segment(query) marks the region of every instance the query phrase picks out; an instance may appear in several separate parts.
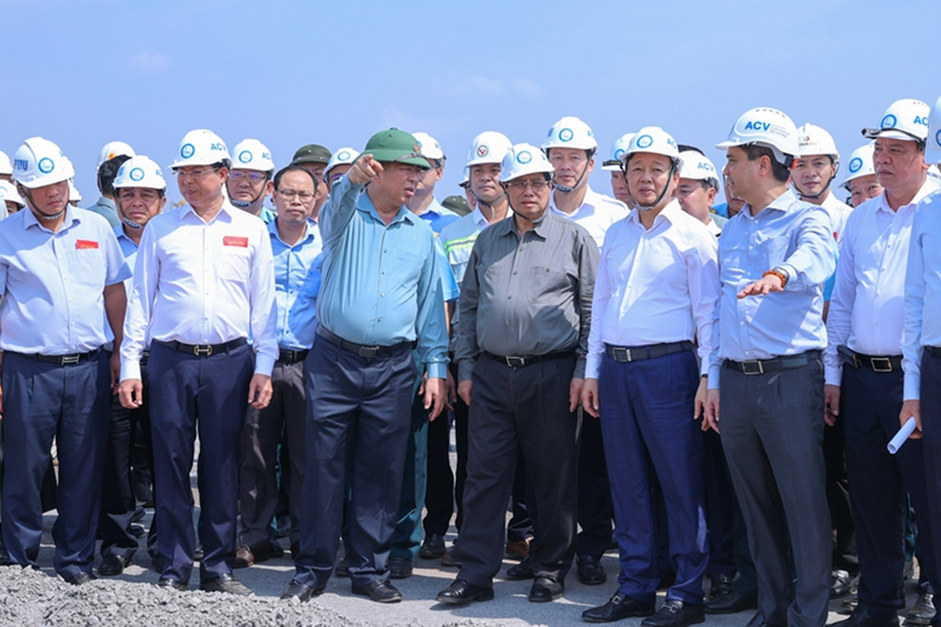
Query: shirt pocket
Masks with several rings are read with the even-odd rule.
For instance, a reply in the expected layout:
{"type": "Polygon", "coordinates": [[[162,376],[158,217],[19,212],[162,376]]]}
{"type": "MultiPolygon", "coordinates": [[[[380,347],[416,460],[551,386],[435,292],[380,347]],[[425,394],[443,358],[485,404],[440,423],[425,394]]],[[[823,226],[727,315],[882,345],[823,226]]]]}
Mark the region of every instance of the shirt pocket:
{"type": "Polygon", "coordinates": [[[76,283],[103,291],[105,283],[107,264],[103,250],[99,247],[89,247],[81,248],[77,247],[72,252],[73,265],[71,269],[72,276],[76,283]]]}
{"type": "Polygon", "coordinates": [[[221,253],[219,261],[219,277],[224,280],[235,282],[242,284],[248,284],[251,272],[251,254],[249,248],[233,247],[224,246],[221,253]]]}
{"type": "Polygon", "coordinates": [[[399,249],[393,258],[395,266],[390,269],[395,273],[395,277],[404,288],[411,289],[417,288],[418,283],[424,263],[424,259],[422,255],[412,251],[403,249],[399,249]]]}
{"type": "Polygon", "coordinates": [[[561,295],[570,289],[572,284],[571,278],[564,272],[554,268],[543,266],[535,266],[530,268],[526,290],[528,303],[537,304],[547,304],[556,305],[562,301],[561,295]]]}

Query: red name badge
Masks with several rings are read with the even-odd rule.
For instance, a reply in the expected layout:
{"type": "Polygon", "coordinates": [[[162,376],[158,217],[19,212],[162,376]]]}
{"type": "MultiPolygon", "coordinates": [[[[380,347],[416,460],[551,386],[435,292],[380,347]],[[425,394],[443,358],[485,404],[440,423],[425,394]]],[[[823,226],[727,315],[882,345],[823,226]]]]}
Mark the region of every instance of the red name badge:
{"type": "Polygon", "coordinates": [[[89,240],[76,240],[76,250],[95,249],[99,248],[98,242],[89,240]]]}
{"type": "Polygon", "coordinates": [[[223,237],[223,246],[229,246],[247,248],[248,246],[248,237],[228,236],[223,237]]]}

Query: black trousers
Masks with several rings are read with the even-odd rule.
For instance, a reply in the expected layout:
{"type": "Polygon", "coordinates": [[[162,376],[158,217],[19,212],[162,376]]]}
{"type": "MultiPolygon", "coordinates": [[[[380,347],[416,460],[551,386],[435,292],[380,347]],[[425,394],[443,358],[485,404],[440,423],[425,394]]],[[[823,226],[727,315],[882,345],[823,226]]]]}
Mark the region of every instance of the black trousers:
{"type": "MultiPolygon", "coordinates": [[[[442,415],[428,425],[427,489],[425,499],[426,514],[423,521],[423,525],[426,535],[435,534],[443,536],[448,532],[452,515],[457,511],[455,525],[459,531],[463,518],[462,502],[466,477],[468,406],[458,397],[452,413],[457,451],[457,462],[456,473],[452,471],[450,461],[450,438],[451,424],[446,415],[442,415]]],[[[452,376],[457,377],[457,366],[451,363],[452,376]]]]}
{"type": "Polygon", "coordinates": [[[541,361],[515,370],[483,353],[477,363],[473,375],[473,388],[469,419],[468,473],[464,502],[465,515],[459,544],[454,553],[454,560],[462,565],[458,577],[477,585],[488,586],[500,568],[504,549],[506,505],[512,489],[518,453],[522,453],[531,477],[539,519],[539,542],[531,551],[535,573],[565,578],[574,556],[577,507],[578,447],[578,415],[568,411],[568,393],[575,363],[575,356],[541,361]]]}

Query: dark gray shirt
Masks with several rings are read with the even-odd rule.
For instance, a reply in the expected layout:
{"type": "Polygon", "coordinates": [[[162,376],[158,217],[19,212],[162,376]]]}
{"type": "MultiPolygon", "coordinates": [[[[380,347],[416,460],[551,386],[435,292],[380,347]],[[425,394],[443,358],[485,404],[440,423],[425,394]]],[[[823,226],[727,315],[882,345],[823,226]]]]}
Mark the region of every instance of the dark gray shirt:
{"type": "Polygon", "coordinates": [[[547,211],[539,223],[520,238],[513,215],[485,229],[477,239],[466,267],[459,304],[459,325],[455,353],[459,369],[459,381],[470,380],[476,359],[482,351],[502,356],[536,356],[569,349],[575,350],[578,356],[574,377],[583,378],[591,317],[591,304],[599,256],[597,244],[583,227],[547,211]]]}

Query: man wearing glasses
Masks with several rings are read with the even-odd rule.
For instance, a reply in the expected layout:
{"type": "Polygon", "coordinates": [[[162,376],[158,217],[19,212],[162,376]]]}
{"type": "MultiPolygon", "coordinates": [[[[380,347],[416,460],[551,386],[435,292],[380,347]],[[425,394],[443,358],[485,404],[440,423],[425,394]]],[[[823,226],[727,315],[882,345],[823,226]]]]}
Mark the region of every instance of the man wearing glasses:
{"type": "Polygon", "coordinates": [[[275,169],[269,149],[257,139],[246,139],[235,146],[233,153],[233,164],[226,180],[226,190],[232,205],[260,218],[267,224],[274,220],[275,212],[263,205],[265,199],[271,194],[274,187],[272,179],[275,169]]]}
{"type": "Polygon", "coordinates": [[[560,598],[575,552],[578,458],[578,407],[583,382],[593,288],[599,248],[586,229],[548,211],[553,167],[538,147],[519,143],[506,152],[499,177],[514,215],[484,230],[476,240],[463,277],[455,355],[459,368],[459,394],[469,407],[468,465],[460,541],[452,556],[462,566],[454,583],[437,595],[438,602],[457,605],[493,599],[492,580],[501,567],[506,508],[512,486],[520,449],[533,484],[536,508],[540,516],[539,541],[531,551],[535,580],[528,597],[531,602],[547,602],[560,598]]]}
{"type": "Polygon", "coordinates": [[[278,497],[276,470],[276,453],[283,429],[290,462],[289,506],[291,519],[290,534],[292,550],[296,555],[299,525],[298,518],[305,459],[304,453],[306,400],[304,384],[304,363],[313,342],[316,319],[313,300],[319,287],[319,256],[322,244],[317,227],[309,220],[315,202],[317,186],[315,177],[300,166],[288,166],[274,175],[272,196],[278,215],[268,226],[274,261],[276,306],[276,335],[280,353],[272,374],[273,397],[270,404],[264,409],[249,408],[242,437],[239,497],[242,527],[235,563],[236,569],[267,560],[271,555],[268,527],[275,513],[278,497]]]}
{"type": "Polygon", "coordinates": [[[266,407],[272,395],[270,375],[278,354],[275,332],[274,277],[270,237],[265,225],[229,204],[222,190],[232,162],[224,142],[209,130],[195,130],[183,137],[173,169],[187,206],[152,219],[141,238],[122,347],[120,401],[131,410],[143,402],[140,363],[146,340],[151,339],[148,373],[154,455],[155,484],[160,486],[156,507],[161,527],[157,545],[164,564],[158,586],[185,591],[191,574],[196,544],[192,517],[193,499],[189,477],[197,429],[200,437],[199,470],[201,517],[199,532],[205,552],[200,564],[200,590],[246,595],[251,592],[231,576],[236,551],[239,449],[247,402],[257,409],[266,407]]]}

